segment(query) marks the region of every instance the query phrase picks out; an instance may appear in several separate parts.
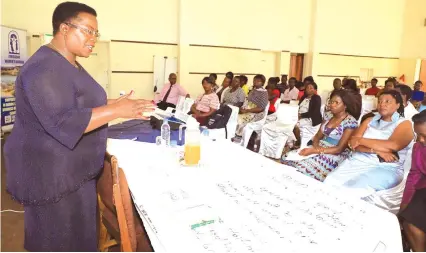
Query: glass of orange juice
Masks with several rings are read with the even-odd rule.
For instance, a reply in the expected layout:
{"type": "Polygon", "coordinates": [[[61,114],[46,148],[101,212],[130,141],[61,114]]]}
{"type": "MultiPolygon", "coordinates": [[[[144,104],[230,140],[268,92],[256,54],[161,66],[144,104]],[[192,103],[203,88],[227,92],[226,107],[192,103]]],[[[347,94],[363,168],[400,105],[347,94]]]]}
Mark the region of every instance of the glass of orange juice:
{"type": "Polygon", "coordinates": [[[199,163],[200,159],[200,144],[195,144],[190,143],[192,144],[186,144],[185,147],[185,153],[184,158],[186,166],[187,165],[196,165],[199,163]]]}

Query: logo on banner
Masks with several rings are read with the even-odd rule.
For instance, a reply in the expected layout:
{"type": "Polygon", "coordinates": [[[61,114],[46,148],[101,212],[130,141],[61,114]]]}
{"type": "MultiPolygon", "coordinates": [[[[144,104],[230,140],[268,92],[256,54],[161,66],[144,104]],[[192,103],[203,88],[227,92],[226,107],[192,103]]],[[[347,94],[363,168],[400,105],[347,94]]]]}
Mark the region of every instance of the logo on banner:
{"type": "Polygon", "coordinates": [[[8,40],[9,38],[9,54],[13,55],[15,56],[10,58],[19,58],[20,50],[19,36],[17,32],[13,30],[9,33],[8,40]],[[17,56],[19,57],[16,57],[17,56]]]}

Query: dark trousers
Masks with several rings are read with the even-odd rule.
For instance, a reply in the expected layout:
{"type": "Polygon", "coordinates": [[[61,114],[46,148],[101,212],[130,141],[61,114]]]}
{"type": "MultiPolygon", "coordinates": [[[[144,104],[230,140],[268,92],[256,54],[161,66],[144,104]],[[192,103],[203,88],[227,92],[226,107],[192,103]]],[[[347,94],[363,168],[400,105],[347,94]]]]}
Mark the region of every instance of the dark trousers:
{"type": "Polygon", "coordinates": [[[162,101],[158,103],[157,106],[159,109],[164,110],[165,110],[169,107],[174,108],[176,108],[176,105],[171,103],[167,103],[167,102],[162,101]]]}

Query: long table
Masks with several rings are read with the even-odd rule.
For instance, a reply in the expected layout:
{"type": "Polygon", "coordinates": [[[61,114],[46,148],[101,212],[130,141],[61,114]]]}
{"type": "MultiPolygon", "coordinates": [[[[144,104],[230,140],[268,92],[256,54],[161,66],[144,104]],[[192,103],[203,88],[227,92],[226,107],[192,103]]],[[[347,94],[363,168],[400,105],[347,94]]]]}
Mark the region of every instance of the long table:
{"type": "Polygon", "coordinates": [[[166,148],[154,144],[123,140],[109,139],[108,144],[108,152],[117,157],[120,167],[124,170],[136,206],[143,221],[155,251],[162,252],[249,252],[278,251],[294,252],[317,251],[343,251],[370,252],[403,251],[398,221],[394,215],[360,200],[352,199],[321,183],[297,172],[293,168],[282,165],[225,140],[215,142],[206,140],[202,146],[202,160],[199,167],[185,167],[178,161],[182,153],[182,147],[166,148]]]}

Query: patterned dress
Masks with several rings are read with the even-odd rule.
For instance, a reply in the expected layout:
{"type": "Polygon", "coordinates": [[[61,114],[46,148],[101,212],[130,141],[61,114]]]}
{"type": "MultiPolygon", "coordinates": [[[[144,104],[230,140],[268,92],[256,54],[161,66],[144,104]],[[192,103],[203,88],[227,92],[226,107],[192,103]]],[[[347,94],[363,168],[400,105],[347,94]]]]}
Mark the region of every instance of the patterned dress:
{"type": "MultiPolygon", "coordinates": [[[[342,153],[336,155],[330,154],[317,155],[313,157],[298,161],[281,160],[281,162],[286,165],[297,168],[296,169],[300,172],[313,178],[320,181],[324,181],[328,174],[336,169],[339,165],[342,162],[349,157],[350,151],[349,149],[345,149],[342,153]]],[[[326,126],[330,120],[325,121],[320,128],[324,135],[324,138],[319,142],[320,146],[325,148],[337,146],[343,134],[346,129],[355,129],[359,126],[356,120],[353,116],[349,115],[335,128],[329,128],[326,126]]]]}
{"type": "Polygon", "coordinates": [[[223,92],[223,104],[236,106],[238,107],[242,105],[243,102],[244,104],[245,98],[245,94],[242,88],[238,87],[235,91],[232,91],[232,89],[229,89],[223,92]]]}
{"type": "MultiPolygon", "coordinates": [[[[248,97],[245,101],[243,106],[242,107],[242,108],[247,109],[252,109],[257,107],[262,109],[263,110],[265,109],[268,104],[269,100],[268,99],[268,94],[265,88],[258,88],[258,89],[254,89],[250,92],[248,97]]],[[[258,121],[264,118],[265,114],[264,110],[263,112],[255,113],[250,113],[240,114],[238,118],[238,126],[236,131],[236,135],[241,137],[245,126],[249,123],[258,121]]]]}

